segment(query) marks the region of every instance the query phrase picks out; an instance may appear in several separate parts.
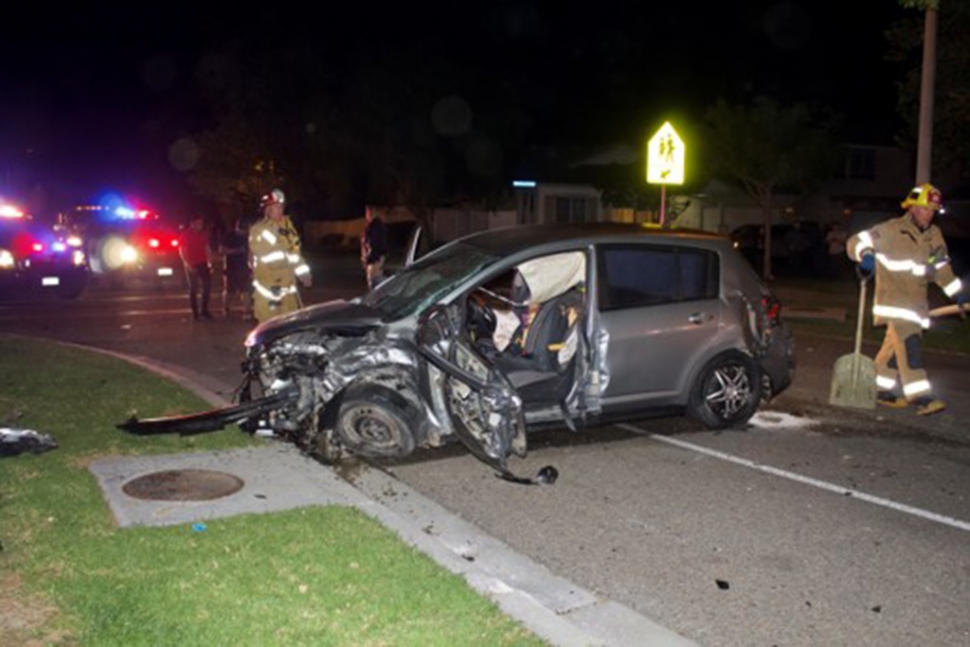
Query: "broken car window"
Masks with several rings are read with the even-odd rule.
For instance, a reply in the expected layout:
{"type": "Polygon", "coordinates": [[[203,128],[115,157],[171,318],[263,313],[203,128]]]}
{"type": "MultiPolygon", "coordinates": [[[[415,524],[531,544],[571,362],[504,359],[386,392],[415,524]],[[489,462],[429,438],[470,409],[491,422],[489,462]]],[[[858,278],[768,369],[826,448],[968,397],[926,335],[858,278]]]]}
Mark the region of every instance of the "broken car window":
{"type": "Polygon", "coordinates": [[[436,303],[449,291],[487,266],[499,260],[497,256],[490,254],[479,248],[459,243],[455,243],[445,246],[397,274],[363,297],[362,303],[377,309],[390,321],[420,312],[436,303]]]}

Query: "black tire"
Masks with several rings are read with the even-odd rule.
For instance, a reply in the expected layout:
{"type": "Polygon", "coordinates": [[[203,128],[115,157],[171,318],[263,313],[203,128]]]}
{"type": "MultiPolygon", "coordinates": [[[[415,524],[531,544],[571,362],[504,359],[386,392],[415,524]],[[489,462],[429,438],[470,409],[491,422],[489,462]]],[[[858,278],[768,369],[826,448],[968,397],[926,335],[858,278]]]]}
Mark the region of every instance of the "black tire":
{"type": "Polygon", "coordinates": [[[713,358],[700,372],[692,389],[689,405],[689,414],[710,429],[723,429],[744,424],[753,416],[760,404],[763,386],[760,368],[749,356],[737,351],[730,351],[713,358]]]}
{"type": "Polygon", "coordinates": [[[340,442],[350,451],[363,456],[402,458],[413,452],[417,444],[415,436],[417,428],[416,417],[402,397],[386,389],[376,387],[354,391],[347,394],[341,403],[335,427],[340,442]]]}

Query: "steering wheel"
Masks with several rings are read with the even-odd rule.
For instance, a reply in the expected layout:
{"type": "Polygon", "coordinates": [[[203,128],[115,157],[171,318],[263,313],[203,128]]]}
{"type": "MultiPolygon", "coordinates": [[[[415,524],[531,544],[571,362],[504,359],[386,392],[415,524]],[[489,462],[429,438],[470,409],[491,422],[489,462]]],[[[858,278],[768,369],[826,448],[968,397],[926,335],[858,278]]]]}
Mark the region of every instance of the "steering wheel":
{"type": "Polygon", "coordinates": [[[469,328],[475,332],[478,337],[487,337],[493,334],[497,325],[497,319],[494,310],[485,303],[487,296],[480,295],[478,289],[469,296],[467,301],[468,309],[468,322],[469,328]]]}

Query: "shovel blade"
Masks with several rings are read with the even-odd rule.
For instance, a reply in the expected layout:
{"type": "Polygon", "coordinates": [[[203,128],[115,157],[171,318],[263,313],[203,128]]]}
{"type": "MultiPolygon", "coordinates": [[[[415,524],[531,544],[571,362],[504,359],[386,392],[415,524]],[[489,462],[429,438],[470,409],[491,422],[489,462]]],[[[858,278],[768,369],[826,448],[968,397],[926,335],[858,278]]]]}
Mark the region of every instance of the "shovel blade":
{"type": "Polygon", "coordinates": [[[830,394],[830,404],[838,406],[871,409],[876,408],[876,370],[873,360],[860,354],[850,354],[840,357],[834,364],[830,394]]]}

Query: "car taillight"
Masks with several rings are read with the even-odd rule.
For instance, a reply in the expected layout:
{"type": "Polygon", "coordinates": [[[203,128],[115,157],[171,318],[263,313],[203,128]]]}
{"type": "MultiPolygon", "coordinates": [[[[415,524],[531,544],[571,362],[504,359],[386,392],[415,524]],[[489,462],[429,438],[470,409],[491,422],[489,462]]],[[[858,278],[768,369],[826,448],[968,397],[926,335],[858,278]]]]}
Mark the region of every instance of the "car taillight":
{"type": "Polygon", "coordinates": [[[154,248],[159,248],[160,244],[160,241],[156,238],[149,238],[148,243],[149,247],[154,248]]]}
{"type": "Polygon", "coordinates": [[[171,245],[173,248],[177,248],[179,246],[179,242],[178,239],[172,239],[171,241],[171,245]]]}
{"type": "Polygon", "coordinates": [[[22,258],[26,258],[35,253],[43,251],[43,244],[27,233],[19,232],[14,237],[12,243],[12,252],[15,257],[22,258]]]}
{"type": "Polygon", "coordinates": [[[767,317],[770,322],[777,322],[780,320],[781,306],[780,302],[772,295],[763,297],[762,302],[767,317]]]}

